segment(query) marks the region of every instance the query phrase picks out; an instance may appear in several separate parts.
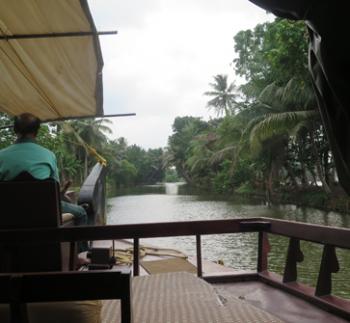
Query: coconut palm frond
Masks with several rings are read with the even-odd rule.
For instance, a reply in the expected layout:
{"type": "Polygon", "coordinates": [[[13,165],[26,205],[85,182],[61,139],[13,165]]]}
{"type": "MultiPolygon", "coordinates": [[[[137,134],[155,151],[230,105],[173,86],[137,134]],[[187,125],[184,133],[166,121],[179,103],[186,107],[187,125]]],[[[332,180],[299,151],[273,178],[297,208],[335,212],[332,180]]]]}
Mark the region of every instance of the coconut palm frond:
{"type": "Polygon", "coordinates": [[[203,93],[205,94],[203,95],[212,96],[216,96],[220,94],[220,92],[216,91],[208,91],[203,93]]]}
{"type": "Polygon", "coordinates": [[[237,96],[237,91],[236,87],[234,83],[228,84],[228,76],[219,74],[214,77],[214,82],[209,84],[213,90],[205,92],[204,95],[208,96],[213,97],[207,104],[208,109],[213,108],[216,112],[217,116],[224,115],[231,115],[235,108],[237,104],[236,100],[237,96]]]}
{"type": "Polygon", "coordinates": [[[198,169],[196,168],[200,168],[201,164],[202,163],[206,163],[208,158],[204,157],[199,158],[198,156],[194,155],[193,154],[186,162],[186,163],[190,168],[190,169],[192,172],[196,170],[198,169]]]}
{"type": "Polygon", "coordinates": [[[236,151],[237,147],[236,145],[230,145],[218,151],[214,152],[210,159],[209,158],[209,163],[212,165],[222,161],[223,160],[224,160],[228,153],[231,153],[236,151]]]}
{"type": "Polygon", "coordinates": [[[299,123],[315,117],[316,112],[311,110],[305,110],[307,111],[302,111],[286,112],[282,113],[265,115],[265,118],[258,123],[253,127],[250,133],[250,144],[253,151],[259,151],[261,147],[261,144],[263,141],[275,136],[285,134],[289,134],[299,123]]]}
{"type": "Polygon", "coordinates": [[[252,130],[255,126],[256,125],[262,121],[263,121],[266,115],[261,115],[263,116],[258,116],[250,120],[244,129],[242,133],[242,138],[246,138],[251,132],[252,130]]]}
{"type": "Polygon", "coordinates": [[[289,132],[290,136],[295,138],[303,131],[307,129],[308,129],[310,122],[307,120],[305,120],[300,122],[289,132]]]}

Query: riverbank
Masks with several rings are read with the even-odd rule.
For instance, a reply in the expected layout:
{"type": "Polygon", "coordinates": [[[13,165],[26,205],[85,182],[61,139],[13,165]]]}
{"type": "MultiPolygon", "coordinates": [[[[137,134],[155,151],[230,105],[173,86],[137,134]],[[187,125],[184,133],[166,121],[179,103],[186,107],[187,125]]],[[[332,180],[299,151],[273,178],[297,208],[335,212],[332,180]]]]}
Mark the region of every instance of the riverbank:
{"type": "Polygon", "coordinates": [[[345,214],[350,214],[350,197],[346,195],[342,189],[338,188],[334,189],[331,194],[327,194],[322,190],[318,188],[313,188],[313,189],[294,191],[283,192],[279,193],[274,196],[274,203],[285,204],[294,204],[298,206],[310,207],[319,209],[327,211],[333,211],[345,214]]]}
{"type": "MultiPolygon", "coordinates": [[[[350,214],[350,197],[339,187],[334,188],[331,194],[327,194],[320,188],[313,187],[313,188],[295,190],[287,189],[282,189],[279,191],[274,193],[270,198],[270,204],[274,205],[287,204],[293,204],[299,207],[308,207],[326,211],[332,211],[344,214],[350,214]]],[[[220,193],[220,194],[206,190],[201,189],[197,187],[192,187],[188,185],[185,185],[180,188],[183,194],[200,195],[204,196],[209,195],[219,200],[225,200],[230,201],[239,199],[256,203],[268,204],[268,200],[265,192],[257,190],[243,190],[228,194],[220,193]]]]}
{"type": "MultiPolygon", "coordinates": [[[[350,198],[339,186],[333,189],[331,194],[327,194],[320,188],[315,187],[304,189],[295,190],[289,189],[281,189],[272,195],[269,204],[265,191],[248,189],[246,190],[238,190],[233,193],[218,193],[186,184],[182,182],[180,183],[167,183],[170,185],[176,185],[176,194],[185,195],[195,195],[220,201],[241,201],[245,203],[280,205],[281,204],[292,204],[301,207],[308,207],[326,211],[338,212],[344,214],[350,214],[350,198]]],[[[119,190],[109,197],[124,195],[157,194],[167,193],[165,191],[167,186],[162,184],[150,185],[119,189],[119,190]]]]}

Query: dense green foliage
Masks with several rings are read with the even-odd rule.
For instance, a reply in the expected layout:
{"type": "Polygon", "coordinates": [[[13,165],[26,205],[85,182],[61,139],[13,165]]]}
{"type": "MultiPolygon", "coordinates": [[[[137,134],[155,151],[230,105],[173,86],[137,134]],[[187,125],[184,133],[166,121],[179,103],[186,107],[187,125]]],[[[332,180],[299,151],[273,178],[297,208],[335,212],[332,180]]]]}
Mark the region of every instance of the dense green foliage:
{"type": "Polygon", "coordinates": [[[337,187],[336,174],[332,156],[321,123],[307,68],[307,31],[303,23],[277,19],[272,22],[257,25],[254,29],[239,32],[234,38],[237,57],[233,60],[235,73],[246,80],[238,89],[232,84],[228,84],[227,75],[214,75],[214,83],[209,83],[210,91],[203,93],[211,98],[207,105],[209,109],[214,108],[217,116],[223,117],[206,122],[199,118],[189,117],[176,118],[173,127],[173,133],[169,138],[169,147],[170,159],[180,175],[190,184],[219,193],[229,193],[236,192],[244,194],[259,193],[264,194],[270,201],[284,192],[298,192],[312,189],[328,195],[337,187]]]}
{"type": "MultiPolygon", "coordinates": [[[[143,184],[153,184],[163,181],[165,175],[164,158],[164,154],[162,148],[145,150],[135,145],[129,146],[123,137],[116,140],[109,140],[107,136],[112,131],[109,127],[110,121],[106,119],[87,119],[82,121],[70,121],[46,125],[41,126],[37,139],[38,143],[54,152],[56,156],[58,165],[60,171],[61,183],[71,179],[74,185],[79,187],[82,183],[93,166],[97,161],[95,157],[90,153],[85,144],[96,150],[101,156],[107,160],[108,174],[107,180],[110,192],[114,192],[118,187],[128,187],[143,184]]],[[[15,136],[12,129],[0,129],[0,149],[9,145],[15,141],[15,136]]],[[[0,126],[12,124],[10,118],[2,114],[0,117],[0,126]]]]}

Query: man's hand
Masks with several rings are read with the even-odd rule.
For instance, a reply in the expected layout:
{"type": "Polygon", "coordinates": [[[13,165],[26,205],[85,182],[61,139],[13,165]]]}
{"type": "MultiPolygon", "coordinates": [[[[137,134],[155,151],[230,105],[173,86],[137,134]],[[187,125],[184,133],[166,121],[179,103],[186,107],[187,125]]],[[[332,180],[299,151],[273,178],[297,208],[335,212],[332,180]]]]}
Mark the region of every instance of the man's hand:
{"type": "Polygon", "coordinates": [[[73,203],[72,202],[72,201],[69,196],[66,195],[66,193],[69,187],[71,186],[72,182],[73,181],[69,180],[67,181],[62,185],[60,195],[61,193],[61,199],[67,202],[73,203]]]}

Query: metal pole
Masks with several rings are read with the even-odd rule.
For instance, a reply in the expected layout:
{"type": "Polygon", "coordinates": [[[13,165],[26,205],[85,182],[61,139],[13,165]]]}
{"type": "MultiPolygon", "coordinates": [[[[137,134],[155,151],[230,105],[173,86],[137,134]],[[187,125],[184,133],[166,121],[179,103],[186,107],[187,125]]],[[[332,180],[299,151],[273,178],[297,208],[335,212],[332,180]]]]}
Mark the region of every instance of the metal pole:
{"type": "Polygon", "coordinates": [[[196,235],[196,242],[197,260],[197,275],[198,277],[202,277],[202,260],[201,243],[201,237],[200,235],[196,235]]]}
{"type": "Polygon", "coordinates": [[[117,31],[107,31],[97,32],[91,31],[88,31],[84,32],[67,32],[57,33],[35,34],[24,34],[4,35],[0,35],[0,40],[4,40],[25,39],[31,39],[48,38],[69,37],[74,37],[91,36],[110,35],[114,35],[118,33],[117,31]]]}
{"type": "MultiPolygon", "coordinates": [[[[57,122],[59,122],[69,120],[89,119],[96,118],[108,118],[121,117],[136,116],[136,113],[127,113],[123,114],[112,114],[100,116],[85,116],[71,117],[60,119],[55,119],[42,121],[42,123],[57,122]]],[[[10,125],[0,126],[0,130],[5,129],[12,128],[13,126],[13,124],[8,124],[10,125]]]]}
{"type": "Polygon", "coordinates": [[[134,248],[133,257],[134,255],[133,264],[133,272],[134,276],[139,276],[139,240],[140,239],[136,238],[134,240],[134,248]]]}

